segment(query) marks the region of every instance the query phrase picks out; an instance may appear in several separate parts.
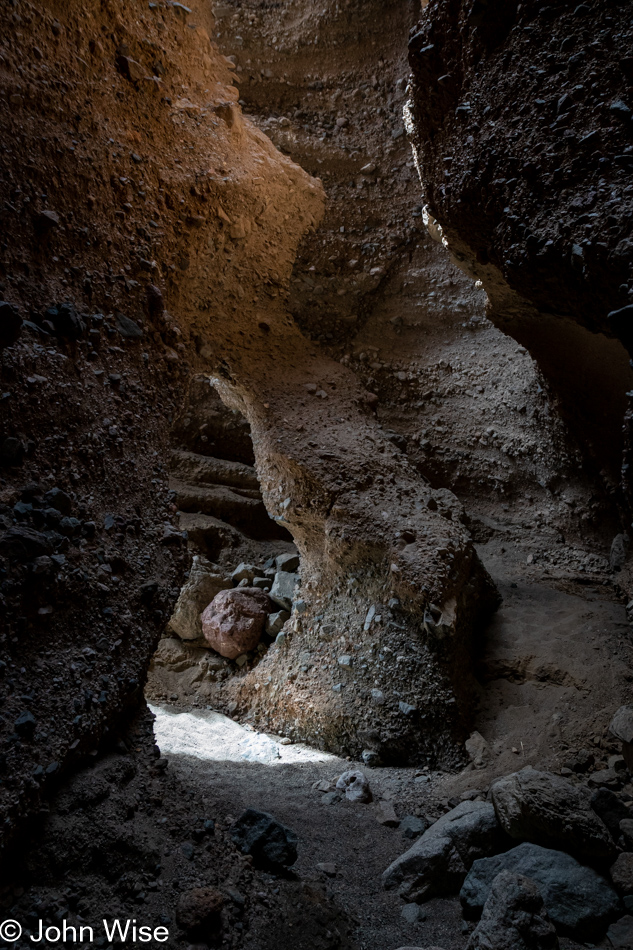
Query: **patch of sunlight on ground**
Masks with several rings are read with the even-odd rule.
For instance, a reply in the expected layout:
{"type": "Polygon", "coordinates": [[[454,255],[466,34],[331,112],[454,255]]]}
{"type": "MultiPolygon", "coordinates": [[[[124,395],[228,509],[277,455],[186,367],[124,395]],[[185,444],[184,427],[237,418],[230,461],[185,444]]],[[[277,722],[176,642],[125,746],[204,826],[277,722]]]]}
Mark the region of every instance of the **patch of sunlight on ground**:
{"type": "Polygon", "coordinates": [[[215,711],[209,710],[180,711],[172,707],[150,703],[149,707],[156,718],[154,728],[157,744],[163,754],[180,754],[213,761],[246,761],[269,765],[309,762],[332,762],[336,760],[336,756],[316,750],[302,744],[282,744],[280,739],[248,728],[215,711]]]}

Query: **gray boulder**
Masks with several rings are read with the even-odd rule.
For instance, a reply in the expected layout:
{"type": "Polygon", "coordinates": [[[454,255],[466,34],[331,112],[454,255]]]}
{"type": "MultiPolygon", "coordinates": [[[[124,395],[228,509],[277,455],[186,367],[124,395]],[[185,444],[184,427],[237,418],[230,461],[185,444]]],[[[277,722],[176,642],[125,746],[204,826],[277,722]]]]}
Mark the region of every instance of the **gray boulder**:
{"type": "Polygon", "coordinates": [[[489,803],[465,801],[440,818],[414,843],[410,849],[392,863],[382,875],[383,886],[387,889],[397,888],[399,895],[408,901],[423,902],[433,897],[448,894],[458,889],[474,860],[498,852],[503,846],[504,838],[493,808],[489,803]]]}
{"type": "Polygon", "coordinates": [[[292,610],[292,603],[294,591],[299,579],[297,574],[282,572],[275,573],[275,575],[272,587],[269,593],[270,598],[282,609],[288,611],[292,610]]]}
{"type": "Polygon", "coordinates": [[[609,927],[607,934],[610,946],[615,950],[632,950],[633,946],[633,916],[626,915],[620,919],[609,927]]]}
{"type": "Polygon", "coordinates": [[[336,783],[336,788],[341,791],[344,791],[346,799],[349,801],[359,803],[370,803],[373,798],[368,780],[364,773],[360,770],[348,770],[339,777],[336,783]]]}
{"type": "Polygon", "coordinates": [[[559,934],[572,936],[583,942],[600,939],[611,920],[617,918],[619,907],[618,896],[605,879],[592,869],[581,865],[570,855],[524,842],[508,852],[474,862],[461,889],[460,900],[466,917],[475,918],[481,913],[490,893],[493,881],[501,871],[508,870],[531,879],[538,887],[543,898],[545,909],[559,934]]]}
{"type": "Polygon", "coordinates": [[[543,899],[537,885],[526,877],[506,870],[497,875],[492,884],[489,897],[484,907],[480,923],[472,934],[466,950],[557,950],[559,943],[555,929],[543,908],[543,899]]]}
{"type": "Polygon", "coordinates": [[[272,815],[253,809],[247,809],[233,824],[230,829],[231,838],[242,853],[251,855],[256,866],[271,870],[289,867],[297,860],[297,837],[295,833],[281,824],[272,815]]]}
{"type": "Polygon", "coordinates": [[[290,617],[290,611],[280,610],[268,615],[265,628],[266,632],[269,636],[276,636],[282,629],[285,623],[290,617]]]}
{"type": "Polygon", "coordinates": [[[300,565],[300,557],[298,553],[289,553],[291,552],[277,555],[275,562],[276,570],[279,572],[295,573],[298,569],[300,565]]]}
{"type": "Polygon", "coordinates": [[[411,815],[407,815],[402,820],[399,827],[403,836],[410,839],[417,839],[427,828],[429,823],[426,819],[411,815]]]}
{"type": "Polygon", "coordinates": [[[622,742],[622,754],[625,760],[626,765],[629,771],[633,771],[633,706],[627,705],[619,708],[615,714],[613,719],[609,727],[611,734],[622,742]]]}
{"type": "Polygon", "coordinates": [[[264,572],[257,569],[253,565],[241,562],[236,569],[232,572],[231,577],[234,586],[236,586],[242,582],[247,581],[250,586],[255,576],[263,576],[264,572]]]}
{"type": "Polygon", "coordinates": [[[623,801],[612,791],[606,788],[599,788],[592,793],[591,798],[591,807],[601,819],[607,827],[615,840],[619,839],[620,833],[620,822],[625,819],[629,819],[631,813],[626,807],[623,801]]]}
{"type": "Polygon", "coordinates": [[[562,777],[546,772],[542,772],[528,766],[520,771],[504,777],[493,784],[491,790],[491,797],[499,822],[506,833],[513,839],[527,841],[547,847],[563,849],[580,857],[593,859],[614,857],[616,852],[615,846],[606,826],[591,807],[591,794],[586,788],[573,785],[562,777]]]}
{"type": "Polygon", "coordinates": [[[633,706],[626,705],[619,708],[612,719],[609,730],[613,736],[623,742],[629,743],[633,743],[633,706]]]}
{"type": "Polygon", "coordinates": [[[214,571],[214,566],[202,556],[194,555],[189,577],[181,590],[172,615],[169,621],[169,627],[183,640],[194,640],[202,638],[202,627],[200,617],[201,613],[220,591],[231,587],[231,581],[214,571]]]}

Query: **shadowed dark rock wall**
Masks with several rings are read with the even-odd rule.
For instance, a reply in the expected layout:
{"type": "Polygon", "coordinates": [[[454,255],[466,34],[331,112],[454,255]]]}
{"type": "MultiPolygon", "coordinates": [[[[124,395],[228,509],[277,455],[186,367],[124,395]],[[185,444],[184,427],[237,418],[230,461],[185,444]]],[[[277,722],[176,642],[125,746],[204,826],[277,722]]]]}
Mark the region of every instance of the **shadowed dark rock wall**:
{"type": "Polygon", "coordinates": [[[633,379],[627,360],[633,345],[633,242],[629,231],[633,201],[633,122],[631,113],[633,70],[633,5],[630,1],[589,4],[570,2],[497,2],[490,0],[431,0],[409,39],[410,63],[413,71],[411,113],[420,170],[429,212],[441,226],[444,238],[460,265],[482,281],[490,299],[490,319],[529,349],[562,401],[562,410],[600,469],[617,478],[622,453],[622,420],[633,379]]]}

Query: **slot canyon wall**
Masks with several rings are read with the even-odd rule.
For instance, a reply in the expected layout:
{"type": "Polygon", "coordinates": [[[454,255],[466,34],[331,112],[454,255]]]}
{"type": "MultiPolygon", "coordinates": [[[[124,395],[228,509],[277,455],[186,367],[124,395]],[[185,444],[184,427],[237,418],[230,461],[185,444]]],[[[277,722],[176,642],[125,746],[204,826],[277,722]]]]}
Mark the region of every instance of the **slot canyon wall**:
{"type": "MultiPolygon", "coordinates": [[[[248,662],[216,694],[217,706],[283,735],[354,757],[369,749],[388,762],[458,764],[475,706],[478,631],[499,600],[474,544],[492,531],[459,502],[470,502],[486,518],[482,497],[521,504],[528,525],[538,504],[552,545],[595,536],[595,553],[565,552],[561,560],[600,576],[600,552],[618,530],[612,487],[620,457],[608,433],[619,432],[630,372],[623,352],[605,339],[604,359],[617,365],[612,390],[594,387],[605,448],[605,492],[587,481],[578,445],[557,418],[529,354],[484,319],[484,295],[424,232],[421,199],[402,119],[408,70],[404,40],[418,9],[408,2],[390,5],[335,4],[320,12],[302,2],[273,14],[257,5],[154,3],[133,11],[120,2],[38,5],[13,0],[0,53],[2,139],[2,388],[0,514],[3,611],[1,807],[7,839],[70,769],[117,741],[120,729],[140,703],[148,667],[192,562],[185,482],[169,493],[167,467],[188,397],[199,386],[203,419],[207,378],[251,436],[238,486],[264,523],[266,510],[276,523],[280,546],[294,539],[301,555],[301,584],[284,641],[248,662]]],[[[441,133],[425,129],[419,92],[416,145],[428,202],[462,267],[468,258],[432,190],[439,179],[429,157],[441,133]]],[[[491,264],[466,267],[486,284],[493,321],[502,326],[491,264]]],[[[179,452],[199,451],[203,423],[179,452]]],[[[510,328],[549,372],[542,350],[510,328]]],[[[420,31],[447,25],[442,6],[420,31]]],[[[413,37],[413,66],[420,91],[424,85],[413,37]]]]}
{"type": "MultiPolygon", "coordinates": [[[[302,578],[308,612],[336,617],[350,574],[355,572],[354,622],[362,621],[372,601],[399,598],[403,620],[395,641],[424,626],[430,640],[401,693],[404,712],[371,704],[367,689],[341,703],[331,691],[327,662],[317,669],[324,682],[322,706],[314,711],[304,701],[314,682],[286,688],[277,723],[320,743],[358,753],[363,728],[381,745],[411,746],[408,754],[453,757],[469,714],[471,634],[495,602],[494,590],[450,496],[438,495],[376,423],[375,398],[346,365],[327,356],[302,334],[286,309],[286,293],[297,245],[323,214],[322,185],[287,158],[240,112],[234,68],[210,43],[211,15],[202,5],[154,4],[134,14],[120,3],[37,5],[13,2],[2,47],[2,376],[2,556],[3,560],[2,781],[0,800],[7,838],[71,764],[96,751],[139,700],[149,660],[182,581],[188,558],[165,481],[168,432],[194,370],[214,375],[226,404],[241,411],[251,426],[259,479],[268,511],[290,529],[302,553],[302,578]]],[[[290,641],[288,664],[302,653],[299,638],[290,641]]]]}
{"type": "Polygon", "coordinates": [[[626,415],[629,389],[631,136],[629,0],[604,4],[418,0],[215,0],[65,0],[9,0],[0,41],[0,765],[0,908],[17,921],[88,921],[108,913],[169,924],[175,945],[273,950],[377,950],[420,942],[461,950],[471,935],[453,887],[474,857],[470,834],[482,839],[482,854],[505,848],[488,797],[496,779],[533,765],[561,798],[562,850],[574,855],[582,816],[609,815],[601,860],[629,848],[633,784],[609,724],[633,682],[626,415]],[[202,634],[201,610],[215,594],[253,587],[269,608],[258,644],[222,656],[202,634]],[[235,838],[235,818],[250,807],[270,811],[300,839],[294,870],[259,863],[235,838]],[[430,848],[429,888],[398,881],[411,844],[430,848]],[[458,813],[466,855],[438,834],[458,813]],[[361,803],[340,775],[361,761],[361,803]]]}
{"type": "Polygon", "coordinates": [[[631,4],[622,1],[597,4],[431,0],[409,38],[409,59],[412,71],[410,118],[426,203],[456,261],[483,284],[489,299],[488,315],[495,324],[526,347],[534,357],[559,400],[565,418],[607,483],[618,484],[625,450],[621,503],[630,523],[629,414],[633,248],[630,231],[633,155],[631,28],[631,4]]]}

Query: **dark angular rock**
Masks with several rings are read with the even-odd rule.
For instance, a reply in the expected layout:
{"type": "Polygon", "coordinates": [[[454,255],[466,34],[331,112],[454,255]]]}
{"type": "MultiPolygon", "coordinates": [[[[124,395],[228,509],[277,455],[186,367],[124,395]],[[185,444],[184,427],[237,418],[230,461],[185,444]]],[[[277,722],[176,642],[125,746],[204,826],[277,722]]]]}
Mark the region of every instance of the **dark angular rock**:
{"type": "Polygon", "coordinates": [[[49,210],[44,210],[34,214],[33,219],[34,226],[37,232],[41,234],[45,234],[59,227],[60,223],[59,215],[55,211],[49,210]]]}
{"type": "Polygon", "coordinates": [[[630,819],[631,815],[630,811],[618,797],[613,792],[608,789],[603,787],[596,790],[592,795],[590,800],[592,809],[597,813],[609,830],[616,841],[618,839],[620,831],[620,822],[625,819],[630,819]]]}
{"type": "Polygon", "coordinates": [[[569,855],[533,844],[523,843],[510,851],[491,857],[475,861],[461,889],[460,900],[466,917],[477,918],[487,901],[494,878],[503,870],[509,870],[529,878],[537,884],[543,897],[545,909],[559,934],[572,936],[583,941],[600,939],[610,921],[616,918],[620,906],[618,896],[605,879],[592,869],[582,865],[569,855]]]}
{"type": "Polygon", "coordinates": [[[14,723],[14,729],[18,735],[24,738],[31,738],[34,734],[37,722],[35,718],[31,712],[27,710],[20,714],[14,723]]]}
{"type": "Polygon", "coordinates": [[[21,463],[24,455],[24,445],[17,437],[9,436],[4,439],[0,446],[0,464],[7,466],[17,465],[21,463]]]}
{"type": "Polygon", "coordinates": [[[393,862],[383,874],[383,886],[387,889],[397,888],[400,895],[408,901],[422,902],[435,896],[451,893],[458,889],[475,859],[495,853],[503,847],[505,840],[492,806],[488,803],[465,801],[438,820],[402,855],[393,862]]]}
{"type": "Polygon", "coordinates": [[[230,831],[232,839],[242,853],[252,855],[256,865],[266,868],[280,868],[293,866],[297,858],[297,837],[294,832],[285,827],[269,814],[253,809],[247,809],[231,827],[230,831]]]}
{"type": "Polygon", "coordinates": [[[177,923],[186,933],[189,938],[196,940],[213,941],[222,928],[222,921],[221,912],[225,902],[223,895],[217,889],[210,887],[190,889],[182,893],[179,899],[177,909],[177,923]]]}
{"type": "Polygon", "coordinates": [[[560,848],[580,856],[591,858],[607,858],[615,856],[615,846],[607,828],[591,806],[591,797],[588,790],[574,785],[559,776],[545,772],[528,767],[498,780],[491,786],[491,797],[500,824],[511,838],[540,844],[545,847],[560,848]]]}
{"type": "Polygon", "coordinates": [[[67,537],[73,537],[78,534],[81,528],[81,522],[77,519],[73,517],[63,517],[59,524],[59,531],[67,537]]]}
{"type": "Polygon", "coordinates": [[[63,515],[69,515],[72,509],[72,501],[69,495],[60,488],[55,487],[44,494],[44,503],[49,507],[55,509],[63,515]]]}
{"type": "Polygon", "coordinates": [[[143,330],[136,321],[119,312],[115,314],[118,332],[125,338],[132,339],[141,339],[143,336],[143,330]]]}
{"type": "Polygon", "coordinates": [[[19,560],[27,560],[51,553],[51,543],[45,535],[26,526],[19,525],[8,529],[0,539],[0,553],[6,554],[19,560]]]}
{"type": "Polygon", "coordinates": [[[19,337],[22,326],[22,321],[17,306],[5,301],[0,301],[0,349],[6,347],[11,346],[19,337]]]}
{"type": "Polygon", "coordinates": [[[58,307],[52,308],[46,313],[49,314],[56,333],[59,337],[71,340],[79,340],[83,335],[86,328],[84,322],[77,313],[72,303],[67,302],[58,307]]]}
{"type": "Polygon", "coordinates": [[[610,926],[607,933],[610,946],[615,950],[631,950],[633,947],[633,918],[630,914],[624,916],[610,926]]]}
{"type": "Polygon", "coordinates": [[[555,929],[543,907],[543,899],[537,885],[526,877],[506,870],[497,875],[492,884],[489,897],[484,907],[481,920],[471,937],[466,950],[557,950],[559,944],[555,929]]]}

